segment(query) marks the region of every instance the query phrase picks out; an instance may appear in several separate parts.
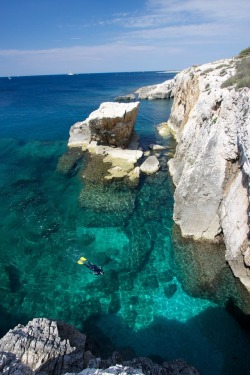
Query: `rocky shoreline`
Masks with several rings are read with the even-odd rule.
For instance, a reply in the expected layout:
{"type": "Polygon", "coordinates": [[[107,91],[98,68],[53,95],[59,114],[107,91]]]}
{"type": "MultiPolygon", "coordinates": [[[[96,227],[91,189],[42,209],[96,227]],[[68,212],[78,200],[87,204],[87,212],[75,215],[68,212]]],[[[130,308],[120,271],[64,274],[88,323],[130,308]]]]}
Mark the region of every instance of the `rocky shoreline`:
{"type": "MultiPolygon", "coordinates": [[[[250,91],[247,87],[237,91],[234,87],[222,88],[222,83],[234,74],[237,59],[227,59],[204,65],[192,67],[181,72],[172,80],[159,85],[144,87],[126,97],[120,97],[119,100],[150,99],[166,99],[175,97],[169,121],[159,127],[159,133],[165,136],[174,135],[178,144],[175,154],[168,163],[175,187],[174,219],[181,229],[182,236],[200,241],[219,243],[224,242],[226,247],[225,258],[231,267],[234,274],[246,289],[250,292],[250,251],[248,239],[249,235],[250,143],[250,91]]],[[[106,206],[111,197],[105,198],[105,184],[116,181],[125,182],[132,187],[137,186],[141,173],[152,174],[160,168],[159,161],[153,153],[159,151],[161,146],[153,144],[147,154],[140,149],[137,137],[134,133],[134,126],[139,106],[139,102],[125,103],[104,103],[84,121],[77,123],[71,128],[68,151],[58,162],[57,171],[64,174],[73,173],[84,152],[89,152],[88,166],[84,171],[85,190],[82,191],[79,198],[80,204],[95,204],[97,208],[113,209],[114,206],[106,206]],[[104,200],[96,203],[96,195],[91,196],[91,191],[101,182],[103,188],[100,193],[104,200]]],[[[162,374],[199,374],[197,370],[182,360],[167,362],[159,365],[146,358],[138,358],[128,361],[123,360],[121,354],[114,352],[107,360],[96,357],[88,347],[88,338],[74,328],[62,322],[51,321],[45,318],[32,320],[25,326],[19,325],[5,335],[0,341],[0,373],[5,374],[25,375],[66,374],[162,374]]],[[[122,204],[118,195],[112,203],[118,205],[122,210],[122,204]]],[[[250,310],[245,308],[244,312],[249,314],[250,310]]]]}
{"type": "Polygon", "coordinates": [[[163,363],[159,365],[147,358],[135,358],[129,361],[124,361],[120,353],[116,352],[112,353],[110,357],[106,359],[102,359],[94,355],[88,348],[88,338],[73,327],[63,322],[53,321],[42,318],[40,319],[34,319],[25,326],[19,325],[5,335],[0,341],[0,370],[1,374],[10,375],[59,375],[63,374],[74,375],[103,374],[139,375],[143,374],[158,375],[178,375],[182,374],[191,375],[199,375],[199,372],[185,361],[180,359],[163,363]]]}
{"type": "Polygon", "coordinates": [[[227,59],[184,70],[175,77],[175,97],[168,124],[178,143],[175,155],[169,162],[169,169],[176,187],[174,197],[174,220],[180,226],[183,236],[193,238],[197,240],[224,241],[226,248],[225,258],[231,267],[235,276],[239,278],[244,286],[250,291],[249,232],[249,226],[248,222],[249,212],[250,162],[250,91],[248,87],[237,91],[234,87],[222,88],[222,83],[235,74],[236,59],[227,59]]]}
{"type": "MultiPolygon", "coordinates": [[[[122,141],[124,134],[119,132],[124,126],[119,118],[115,143],[110,136],[107,140],[106,129],[100,131],[106,136],[97,139],[90,122],[99,122],[101,108],[91,114],[88,119],[73,126],[70,132],[69,147],[81,146],[82,150],[87,150],[92,154],[102,155],[104,163],[110,163],[110,168],[106,168],[105,180],[124,180],[137,187],[141,172],[149,174],[154,173],[160,168],[156,155],[148,154],[149,158],[139,167],[138,162],[144,154],[138,143],[138,139],[132,137],[134,123],[140,102],[133,102],[134,98],[145,99],[166,99],[174,97],[171,115],[167,123],[158,129],[163,136],[171,132],[178,143],[174,157],[168,162],[170,174],[176,187],[174,197],[174,221],[180,226],[183,237],[215,242],[224,241],[226,248],[225,260],[230,264],[235,276],[239,278],[244,286],[250,291],[250,275],[249,218],[250,154],[250,88],[244,88],[239,91],[234,87],[222,88],[222,83],[235,74],[237,58],[221,60],[199,66],[194,66],[177,74],[174,79],[155,85],[143,87],[133,93],[117,99],[133,100],[127,103],[112,103],[113,109],[117,110],[122,107],[128,118],[133,117],[130,128],[125,137],[126,143],[122,141]],[[88,132],[82,130],[87,123],[88,132]],[[134,108],[131,113],[130,108],[134,108]]],[[[106,104],[108,110],[102,121],[110,117],[110,104],[106,104]]]]}

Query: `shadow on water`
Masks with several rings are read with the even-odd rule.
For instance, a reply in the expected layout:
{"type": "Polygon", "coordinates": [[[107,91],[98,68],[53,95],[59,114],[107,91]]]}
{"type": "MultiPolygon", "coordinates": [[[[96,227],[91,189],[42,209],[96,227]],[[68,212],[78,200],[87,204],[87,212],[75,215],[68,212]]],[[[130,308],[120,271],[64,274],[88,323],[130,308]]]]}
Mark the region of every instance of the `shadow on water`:
{"type": "Polygon", "coordinates": [[[7,265],[6,267],[5,265],[5,270],[8,276],[9,280],[9,288],[11,293],[19,292],[21,284],[20,279],[20,274],[18,268],[13,265],[7,265]]]}
{"type": "Polygon", "coordinates": [[[171,320],[161,317],[156,317],[152,323],[146,328],[136,331],[125,325],[123,320],[118,315],[114,314],[110,316],[93,316],[84,323],[83,331],[87,334],[87,348],[91,350],[96,356],[108,357],[115,349],[121,353],[124,360],[129,360],[136,356],[146,356],[161,364],[161,362],[178,358],[182,358],[196,367],[204,375],[224,375],[247,374],[249,370],[247,359],[249,352],[250,337],[246,334],[242,335],[241,329],[236,322],[232,325],[232,319],[229,315],[225,317],[225,312],[221,307],[207,308],[205,311],[183,323],[176,320],[171,320]]]}
{"type": "Polygon", "coordinates": [[[173,242],[174,250],[173,255],[175,268],[183,288],[190,296],[197,297],[206,298],[213,301],[226,309],[229,313],[233,315],[245,329],[250,330],[250,294],[238,278],[235,277],[231,269],[224,259],[225,247],[223,243],[214,245],[208,242],[193,241],[182,237],[178,226],[174,224],[173,231],[173,242]]]}
{"type": "Polygon", "coordinates": [[[25,324],[29,321],[29,317],[27,317],[27,315],[17,311],[16,310],[14,314],[9,312],[7,309],[0,304],[0,315],[1,319],[0,332],[0,338],[2,338],[6,333],[6,327],[7,329],[11,329],[13,328],[19,324],[25,324]]]}

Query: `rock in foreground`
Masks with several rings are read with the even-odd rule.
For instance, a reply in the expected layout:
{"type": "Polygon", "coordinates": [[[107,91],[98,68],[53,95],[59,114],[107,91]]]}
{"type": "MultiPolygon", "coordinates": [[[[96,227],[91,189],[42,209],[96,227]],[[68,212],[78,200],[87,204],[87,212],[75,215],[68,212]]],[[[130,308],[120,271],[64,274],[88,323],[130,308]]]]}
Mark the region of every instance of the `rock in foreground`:
{"type": "Polygon", "coordinates": [[[0,341],[0,370],[2,374],[44,374],[62,374],[68,371],[80,371],[83,367],[84,352],[86,336],[82,334],[71,326],[61,322],[57,322],[46,319],[34,319],[25,326],[19,325],[5,335],[0,341]],[[20,372],[15,372],[17,370],[20,372]]]}
{"type": "Polygon", "coordinates": [[[96,357],[89,351],[85,351],[86,336],[82,334],[73,327],[65,323],[61,322],[52,321],[42,318],[40,319],[34,319],[25,326],[19,325],[5,335],[0,341],[0,373],[7,375],[59,375],[64,374],[73,375],[108,374],[137,375],[145,374],[164,375],[178,375],[182,374],[189,375],[199,375],[198,371],[186,362],[180,359],[169,362],[164,362],[162,366],[156,364],[147,358],[136,358],[130,361],[124,361],[118,352],[114,352],[112,356],[105,360],[96,357]]]}

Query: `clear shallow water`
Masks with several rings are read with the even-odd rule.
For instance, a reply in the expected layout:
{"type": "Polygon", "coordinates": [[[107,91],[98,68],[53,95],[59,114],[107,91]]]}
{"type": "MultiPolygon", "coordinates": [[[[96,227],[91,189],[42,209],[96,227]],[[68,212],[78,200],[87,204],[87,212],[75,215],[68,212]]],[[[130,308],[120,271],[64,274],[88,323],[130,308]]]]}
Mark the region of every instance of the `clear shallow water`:
{"type": "MultiPolygon", "coordinates": [[[[74,325],[93,338],[93,348],[102,347],[105,356],[115,348],[119,348],[125,356],[142,355],[165,360],[181,357],[198,367],[203,374],[247,374],[246,360],[250,347],[249,338],[234,319],[222,308],[224,295],[235,295],[236,291],[231,287],[232,279],[219,254],[216,268],[214,261],[216,252],[212,249],[213,264],[209,266],[209,260],[191,254],[197,251],[194,244],[183,241],[172,234],[173,187],[167,173],[166,163],[175,145],[172,139],[164,140],[157,135],[155,125],[167,119],[171,108],[171,101],[141,101],[136,128],[144,148],[155,142],[167,145],[167,155],[161,155],[162,170],[156,175],[144,179],[137,190],[121,189],[117,192],[111,189],[107,193],[109,201],[117,202],[115,211],[94,206],[86,202],[85,208],[79,206],[79,195],[83,187],[79,172],[73,176],[61,176],[56,170],[58,159],[66,150],[69,128],[76,121],[82,120],[103,101],[113,100],[115,96],[130,92],[140,86],[157,83],[174,76],[150,72],[66,76],[0,78],[0,189],[1,216],[0,273],[0,330],[2,335],[19,323],[25,323],[34,317],[44,317],[63,320],[74,325]],[[92,276],[86,268],[76,263],[82,255],[103,266],[105,270],[105,276],[101,278],[92,276]],[[213,283],[222,268],[228,282],[213,283]],[[199,283],[206,273],[206,283],[199,283]],[[186,293],[190,289],[195,298],[186,293]],[[211,268],[218,272],[211,275],[211,268]],[[214,295],[218,304],[212,302],[214,295]]],[[[96,193],[96,202],[101,197],[96,193]]]]}

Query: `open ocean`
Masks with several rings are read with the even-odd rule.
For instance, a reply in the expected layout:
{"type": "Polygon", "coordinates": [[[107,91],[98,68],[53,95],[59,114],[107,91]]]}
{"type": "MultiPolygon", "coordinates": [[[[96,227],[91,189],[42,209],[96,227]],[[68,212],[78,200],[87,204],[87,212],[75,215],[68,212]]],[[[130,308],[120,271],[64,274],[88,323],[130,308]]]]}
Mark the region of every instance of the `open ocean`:
{"type": "Polygon", "coordinates": [[[164,139],[157,134],[156,125],[167,120],[171,110],[172,100],[141,101],[136,127],[143,149],[147,150],[151,143],[166,145],[166,153],[159,155],[162,168],[156,175],[144,178],[136,190],[122,191],[116,196],[110,191],[110,200],[116,199],[126,203],[111,210],[104,210],[88,204],[79,207],[79,194],[83,186],[81,179],[81,167],[78,172],[70,176],[61,175],[56,171],[58,160],[66,150],[70,127],[76,122],[83,120],[104,101],[113,101],[116,96],[129,93],[142,86],[159,83],[174,77],[174,73],[148,72],[126,73],[92,74],[0,78],[0,237],[0,337],[19,323],[25,324],[34,317],[44,317],[63,321],[72,324],[92,338],[94,348],[102,348],[99,354],[106,357],[115,349],[120,350],[125,360],[137,356],[148,356],[160,363],[164,360],[183,358],[198,368],[203,375],[244,375],[249,373],[249,360],[250,343],[249,336],[225,308],[229,299],[237,298],[237,289],[231,273],[223,259],[223,249],[207,248],[180,238],[172,220],[173,204],[173,185],[167,169],[167,161],[174,152],[175,142],[172,138],[164,139]],[[80,256],[84,256],[94,263],[103,265],[105,273],[104,277],[95,277],[76,263],[80,256]]]}

